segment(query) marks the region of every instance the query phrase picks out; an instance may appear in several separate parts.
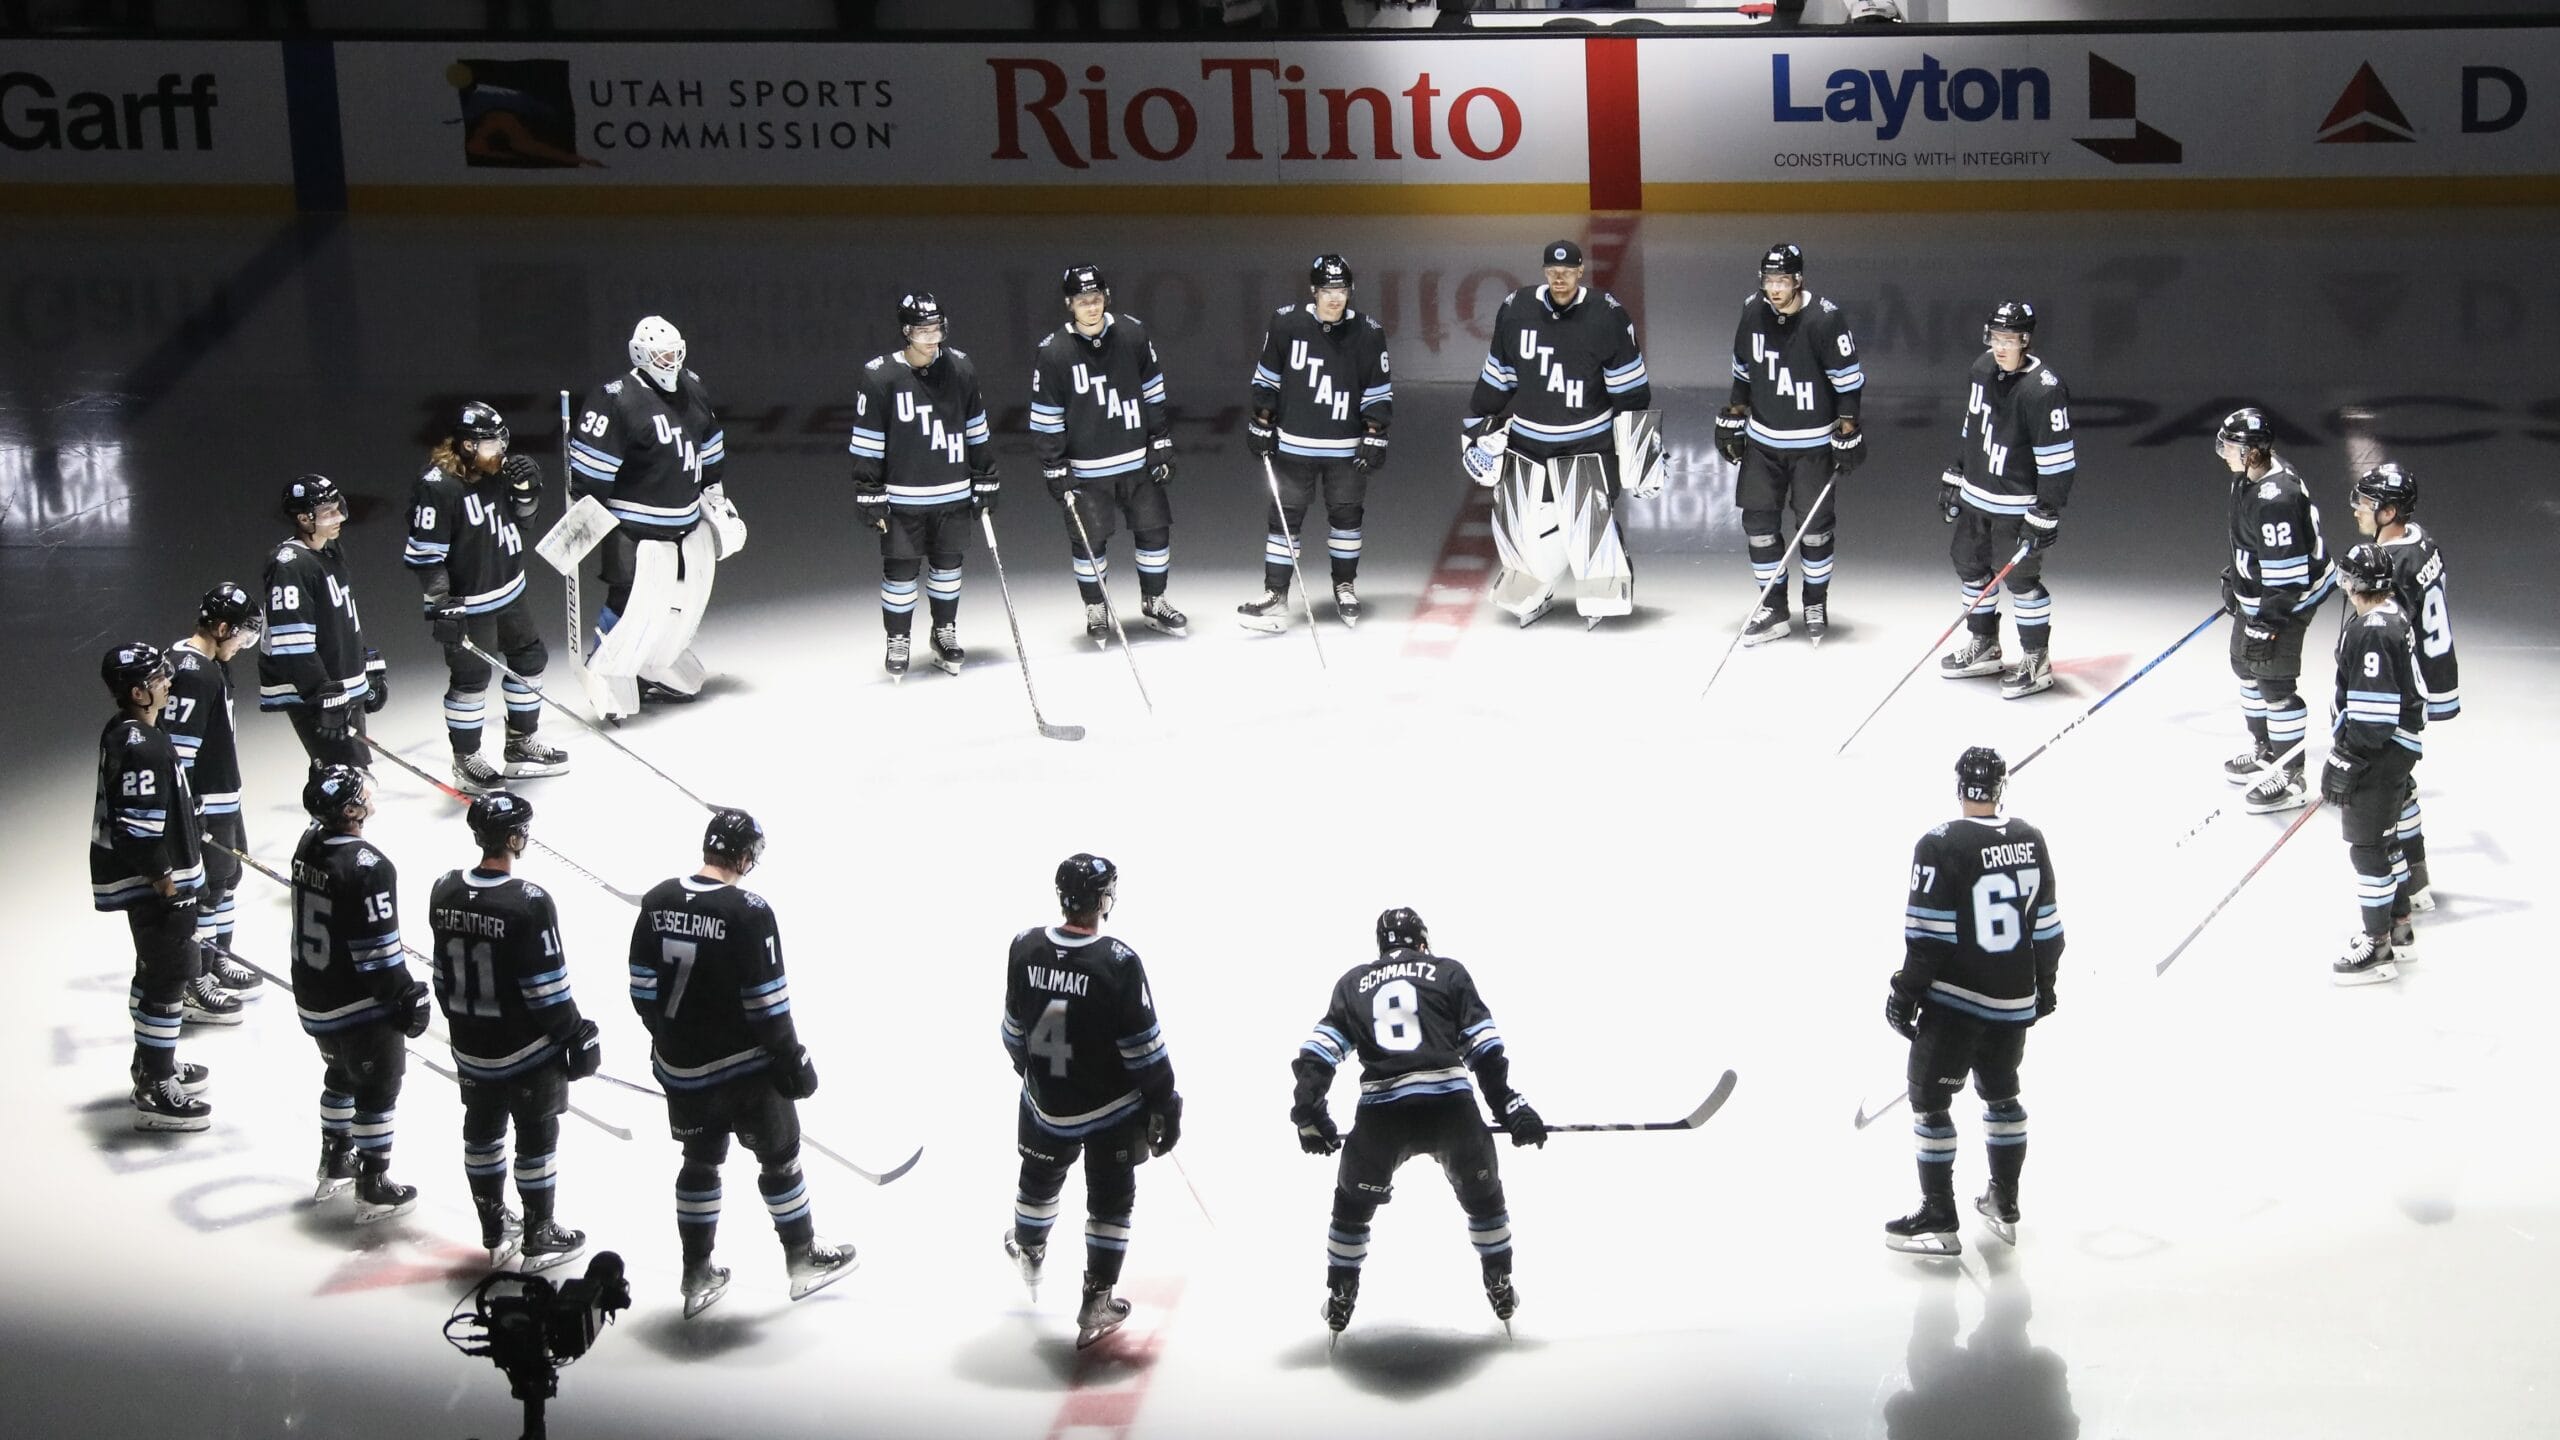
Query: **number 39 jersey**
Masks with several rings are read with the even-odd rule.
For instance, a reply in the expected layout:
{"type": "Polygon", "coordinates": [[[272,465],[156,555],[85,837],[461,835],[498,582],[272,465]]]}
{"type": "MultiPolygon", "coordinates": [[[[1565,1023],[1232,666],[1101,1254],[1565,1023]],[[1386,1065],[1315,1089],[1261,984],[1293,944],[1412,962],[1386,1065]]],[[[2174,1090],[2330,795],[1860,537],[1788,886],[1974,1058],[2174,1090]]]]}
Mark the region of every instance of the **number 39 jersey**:
{"type": "Polygon", "coordinates": [[[2418,686],[2429,723],[2452,719],[2460,713],[2459,672],[2446,592],[2445,563],[2440,549],[2418,524],[2409,523],[2399,538],[2380,544],[2381,551],[2394,567],[2396,597],[2411,627],[2418,686]]]}
{"type": "Polygon", "coordinates": [[[687,368],[671,395],[633,369],[589,394],[572,426],[568,466],[580,487],[597,494],[616,520],[638,538],[681,541],[700,520],[699,490],[721,482],[725,460],[725,433],[699,376],[687,368]]]}
{"type": "Polygon", "coordinates": [[[293,938],[293,991],[302,1027],[314,1036],[399,1017],[409,977],[404,962],[396,899],[397,869],[379,849],[361,837],[334,833],[315,825],[305,830],[292,858],[293,938]]]}
{"type": "Polygon", "coordinates": [[[2065,944],[2055,874],[2045,838],[2035,826],[2016,818],[1951,820],[1930,830],[1915,846],[1906,914],[1906,956],[1896,991],[1986,1021],[2025,1025],[2035,1021],[2039,987],[2050,988],[2065,944]]]}
{"type": "Polygon", "coordinates": [[[1014,938],[1008,956],[1002,1041],[1024,1081],[1023,1098],[1035,1123],[1043,1130],[1068,1139],[1088,1135],[1125,1122],[1174,1089],[1173,1067],[1155,1015],[1144,967],[1134,950],[1109,936],[1076,934],[1050,927],[1026,930],[1014,938]]]}
{"type": "Polygon", "coordinates": [[[760,895],[714,880],[689,875],[660,882],[645,895],[632,933],[629,957],[630,996],[653,1038],[652,1067],[668,1090],[699,1090],[766,1069],[775,1054],[788,1058],[797,1044],[775,913],[760,895]]]}
{"type": "Polygon", "coordinates": [[[554,902],[545,890],[510,874],[477,868],[447,872],[430,893],[435,995],[449,1025],[456,1068],[468,1080],[503,1081],[559,1060],[562,1044],[581,1019],[571,994],[554,902]]]}
{"type": "Polygon", "coordinates": [[[1346,972],[1336,984],[1327,1011],[1301,1047],[1301,1055],[1335,1067],[1356,1052],[1361,1064],[1361,1106],[1386,1104],[1422,1096],[1473,1092],[1468,1070],[1503,1053],[1503,1041],[1467,969],[1459,961],[1420,950],[1396,949],[1346,972]]]}

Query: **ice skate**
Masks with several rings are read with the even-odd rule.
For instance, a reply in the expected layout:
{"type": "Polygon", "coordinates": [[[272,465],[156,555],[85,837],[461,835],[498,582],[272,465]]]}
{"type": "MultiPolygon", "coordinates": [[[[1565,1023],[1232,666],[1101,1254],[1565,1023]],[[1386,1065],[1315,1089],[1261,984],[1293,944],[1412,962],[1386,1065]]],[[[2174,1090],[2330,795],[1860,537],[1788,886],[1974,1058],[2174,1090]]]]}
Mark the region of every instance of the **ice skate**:
{"type": "Polygon", "coordinates": [[[2415,952],[2418,943],[2412,920],[2405,915],[2394,919],[2391,937],[2391,948],[2394,962],[2414,961],[2420,958],[2415,952]]]}
{"type": "Polygon", "coordinates": [[[930,658],[933,666],[947,674],[958,675],[966,662],[968,654],[959,641],[955,623],[934,626],[929,635],[930,658]]]}
{"type": "Polygon", "coordinates": [[[2001,674],[2001,694],[2004,699],[2020,699],[2051,689],[2055,683],[2049,659],[2049,652],[2045,650],[2028,650],[2023,653],[2020,663],[2001,674]]]}
{"type": "Polygon", "coordinates": [[[1003,1249],[1005,1254],[1017,1267],[1030,1299],[1036,1302],[1046,1251],[1045,1245],[1023,1246],[1009,1229],[1003,1236],[1003,1249]]]}
{"type": "Polygon", "coordinates": [[[502,1267],[515,1257],[522,1243],[523,1227],[520,1218],[502,1204],[489,1204],[475,1200],[481,1222],[480,1247],[487,1253],[489,1267],[494,1270],[502,1267]]]}
{"type": "Polygon", "coordinates": [[[1886,1222],[1884,1227],[1887,1247],[1902,1252],[1931,1257],[1952,1257],[1962,1253],[1962,1245],[1958,1233],[1958,1221],[1950,1203],[1925,1198],[1920,1208],[1906,1217],[1886,1222]]]}
{"type": "Polygon", "coordinates": [[[2358,986],[2387,982],[2398,978],[2396,958],[2390,937],[2359,932],[2351,941],[2345,952],[2333,965],[2332,982],[2341,986],[2358,986]]]}
{"type": "Polygon", "coordinates": [[[654,680],[642,679],[638,686],[638,698],[642,704],[677,705],[694,703],[699,697],[696,692],[681,690],[654,680]]]}
{"type": "Polygon", "coordinates": [[[264,992],[265,977],[212,944],[203,945],[204,974],[223,990],[244,1002],[259,998],[264,992]]]}
{"type": "Polygon", "coordinates": [[[1496,1275],[1488,1275],[1485,1279],[1485,1291],[1489,1304],[1497,1318],[1503,1323],[1507,1337],[1512,1335],[1512,1319],[1519,1305],[1519,1299],[1509,1271],[1496,1275]]]}
{"type": "Polygon", "coordinates": [[[504,787],[504,777],[482,756],[475,752],[455,756],[452,769],[456,788],[468,795],[481,795],[504,787]]]}
{"type": "Polygon", "coordinates": [[[722,1298],[732,1273],[728,1267],[714,1265],[706,1260],[685,1265],[680,1279],[684,1318],[691,1320],[722,1298]]]}
{"type": "Polygon", "coordinates": [[[1362,616],[1363,607],[1352,580],[1342,580],[1334,582],[1333,591],[1334,603],[1339,617],[1347,628],[1356,628],[1362,616]]]}
{"type": "Polygon", "coordinates": [[[357,1205],[355,1219],[358,1225],[376,1224],[408,1213],[415,1208],[418,1194],[416,1187],[393,1182],[385,1172],[370,1172],[358,1177],[355,1187],[357,1205]]]}
{"type": "Polygon", "coordinates": [[[190,1097],[175,1075],[136,1086],[132,1094],[133,1128],[143,1132],[185,1132],[207,1130],[210,1125],[211,1106],[208,1102],[190,1097]]]}
{"type": "Polygon", "coordinates": [[[794,1302],[803,1299],[853,1272],[859,1264],[854,1245],[836,1245],[814,1239],[806,1244],[790,1247],[787,1253],[790,1297],[794,1302]]]}
{"type": "Polygon", "coordinates": [[[911,636],[900,634],[887,637],[883,663],[884,669],[892,678],[894,682],[902,682],[910,667],[911,655],[911,636]]]}
{"type": "Polygon", "coordinates": [[[182,1024],[230,1026],[241,1024],[244,1018],[242,1001],[218,984],[211,975],[201,975],[187,983],[182,999],[182,1024]]]}
{"type": "Polygon", "coordinates": [[[521,1271],[528,1274],[539,1273],[573,1260],[583,1253],[587,1240],[586,1232],[565,1228],[553,1220],[545,1220],[526,1229],[520,1241],[521,1271]]]}
{"type": "Polygon", "coordinates": [[[2412,913],[2430,913],[2438,907],[2431,892],[2430,879],[2426,862],[2417,861],[2410,864],[2408,876],[2404,886],[2412,913]]]}
{"type": "Polygon", "coordinates": [[[2251,814],[2267,814],[2300,808],[2309,802],[2307,788],[2301,776],[2280,767],[2248,790],[2244,797],[2244,810],[2251,814]]]}
{"type": "Polygon", "coordinates": [[[1237,606],[1239,624],[1248,629],[1275,634],[1283,632],[1289,625],[1288,597],[1285,590],[1267,589],[1259,600],[1237,606]]]}
{"type": "Polygon", "coordinates": [[[1320,1308],[1320,1315],[1334,1339],[1332,1343],[1338,1345],[1339,1335],[1347,1326],[1355,1307],[1358,1290],[1358,1277],[1356,1272],[1343,1279],[1329,1281],[1327,1295],[1320,1308]]]}
{"type": "Polygon", "coordinates": [[[1110,634],[1109,612],[1102,602],[1095,602],[1084,605],[1085,634],[1099,648],[1106,648],[1110,634]]]}
{"type": "Polygon", "coordinates": [[[351,1185],[355,1179],[356,1169],[352,1143],[346,1139],[332,1136],[324,1138],[321,1156],[315,1171],[315,1183],[312,1198],[314,1203],[325,1202],[351,1185]]]}
{"type": "Polygon", "coordinates": [[[1754,610],[1742,632],[1741,643],[1746,647],[1754,647],[1783,638],[1792,633],[1792,623],[1788,613],[1764,604],[1754,610]]]}
{"type": "Polygon", "coordinates": [[[1995,1181],[1975,1203],[1976,1211],[1983,1216],[1990,1231],[2003,1242],[2015,1246],[2019,1209],[2014,1199],[2005,1193],[1995,1181]]]}
{"type": "Polygon", "coordinates": [[[1941,658],[1941,676],[1950,679],[1987,677],[2001,674],[2004,667],[2001,649],[1996,636],[1968,633],[1958,646],[1941,658]]]}
{"type": "Polygon", "coordinates": [[[1140,614],[1142,622],[1156,631],[1178,638],[1187,636],[1187,616],[1174,607],[1161,594],[1143,599],[1140,614]]]}
{"type": "MultiPolygon", "coordinates": [[[[190,1098],[199,1098],[210,1089],[210,1067],[181,1061],[177,1066],[176,1076],[183,1094],[190,1098]]],[[[130,1078],[137,1089],[148,1082],[138,1071],[129,1071],[130,1078]]]]}
{"type": "Polygon", "coordinates": [[[1078,1351],[1088,1348],[1124,1324],[1131,1311],[1130,1302],[1113,1297],[1112,1287],[1086,1285],[1077,1318],[1078,1331],[1075,1344],[1078,1351]]]}
{"type": "Polygon", "coordinates": [[[509,735],[504,749],[505,775],[510,778],[529,778],[560,775],[567,772],[569,758],[566,752],[543,741],[536,734],[509,735]]]}
{"type": "Polygon", "coordinates": [[[1803,607],[1801,613],[1807,636],[1813,646],[1818,647],[1827,636],[1827,602],[1808,602],[1803,607]]]}
{"type": "Polygon", "coordinates": [[[2256,782],[2276,764],[2277,753],[2272,747],[2262,745],[2240,752],[2223,763],[2222,772],[2228,782],[2237,785],[2249,785],[2256,782]]]}

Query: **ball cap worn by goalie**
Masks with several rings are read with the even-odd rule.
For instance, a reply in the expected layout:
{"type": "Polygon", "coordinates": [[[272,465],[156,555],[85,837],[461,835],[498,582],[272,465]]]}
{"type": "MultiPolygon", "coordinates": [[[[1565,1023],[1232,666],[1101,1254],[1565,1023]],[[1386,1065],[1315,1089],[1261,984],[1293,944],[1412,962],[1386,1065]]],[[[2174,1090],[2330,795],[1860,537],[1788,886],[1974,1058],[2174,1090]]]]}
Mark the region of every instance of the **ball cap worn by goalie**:
{"type": "Polygon", "coordinates": [[[2000,800],[2009,768],[2004,758],[1993,748],[1977,746],[1964,750],[1955,767],[1959,782],[1959,795],[1962,800],[1980,803],[1996,803],[2000,800]]]}
{"type": "Polygon", "coordinates": [[[119,705],[127,704],[132,689],[147,689],[160,678],[175,673],[159,647],[141,641],[131,641],[116,646],[106,652],[101,661],[101,678],[119,705]]]}
{"type": "Polygon", "coordinates": [[[1561,239],[1547,245],[1542,252],[1541,265],[1581,267],[1585,264],[1584,252],[1577,243],[1568,239],[1561,239]]]}

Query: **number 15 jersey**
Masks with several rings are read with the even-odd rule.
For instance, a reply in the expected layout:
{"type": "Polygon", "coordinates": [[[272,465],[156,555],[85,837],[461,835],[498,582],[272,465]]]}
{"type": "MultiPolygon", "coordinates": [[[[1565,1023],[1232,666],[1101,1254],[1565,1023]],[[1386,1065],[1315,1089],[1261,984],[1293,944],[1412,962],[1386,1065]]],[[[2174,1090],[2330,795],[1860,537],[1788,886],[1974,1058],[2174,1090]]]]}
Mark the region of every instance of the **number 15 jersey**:
{"type": "Polygon", "coordinates": [[[1013,942],[1008,955],[1002,1041],[1024,1081],[1023,1098],[1033,1121],[1045,1132],[1068,1138],[1084,1137],[1128,1121],[1174,1089],[1173,1069],[1155,1014],[1144,968],[1135,952],[1114,938],[1045,927],[1023,931],[1013,942]]]}
{"type": "Polygon", "coordinates": [[[1360,1106],[1393,1103],[1422,1096],[1473,1092],[1468,1070],[1503,1054],[1503,1041],[1468,971],[1459,961],[1420,950],[1397,949],[1347,972],[1336,984],[1327,1010],[1300,1051],[1332,1068],[1356,1051],[1362,1065],[1360,1106]]]}

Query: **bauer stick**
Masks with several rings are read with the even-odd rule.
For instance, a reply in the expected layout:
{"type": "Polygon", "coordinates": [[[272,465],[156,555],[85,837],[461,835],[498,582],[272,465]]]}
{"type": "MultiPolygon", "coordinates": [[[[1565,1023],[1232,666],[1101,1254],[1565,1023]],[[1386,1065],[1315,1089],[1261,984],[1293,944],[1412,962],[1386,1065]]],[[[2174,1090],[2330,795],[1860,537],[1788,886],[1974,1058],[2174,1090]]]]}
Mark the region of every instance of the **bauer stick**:
{"type": "Polygon", "coordinates": [[[2254,877],[2326,802],[2315,797],[2268,849],[2197,923],[2170,953],[2155,965],[2155,977],[2163,975],[2254,877]]]}
{"type": "Polygon", "coordinates": [[[2221,618],[2225,612],[2218,608],[2159,654],[2109,691],[2080,715],[2047,740],[2009,768],[2013,776],[2050,749],[2124,691],[2221,618]]]}
{"type": "Polygon", "coordinates": [[[1071,488],[1061,500],[1090,561],[1095,566],[1097,587],[1101,595],[1105,614],[1127,662],[1148,713],[1153,714],[1152,702],[1137,666],[1124,629],[1109,595],[1107,577],[1103,572],[1103,559],[1095,551],[1075,500],[1076,491],[1071,488]]]}
{"type": "MultiPolygon", "coordinates": [[[[1978,596],[1960,609],[1958,615],[1886,695],[1837,748],[1835,756],[1845,751],[1926,661],[1965,621],[1979,602],[1978,596]]],[[[2022,540],[2017,551],[1983,588],[1981,595],[1990,596],[2032,549],[2032,540],[2022,540]]]]}
{"type": "Polygon", "coordinates": [[[715,812],[719,809],[616,738],[604,727],[551,696],[529,678],[513,670],[502,660],[484,649],[466,635],[462,647],[476,655],[500,674],[535,695],[537,699],[566,715],[626,756],[704,808],[715,812]]]}
{"type": "MultiPolygon", "coordinates": [[[[2305,737],[2273,760],[2261,766],[2244,781],[2243,799],[2250,788],[2279,772],[2305,751],[2309,737],[2306,733],[2305,737]]],[[[2180,836],[2173,848],[2181,848],[2201,833],[2230,808],[2231,802],[2226,800],[2180,836]]]]}
{"type": "Polygon", "coordinates": [[[1312,599],[1299,564],[1299,545],[1287,522],[1276,477],[1276,470],[1270,457],[1264,456],[1262,461],[1276,516],[1280,525],[1290,558],[1293,580],[1297,587],[1308,625],[1310,637],[1314,643],[1321,668],[1329,669],[1312,607],[1312,599]]]}
{"type": "MultiPolygon", "coordinates": [[[[1737,1073],[1729,1069],[1723,1073],[1710,1093],[1692,1112],[1678,1120],[1654,1122],[1588,1123],[1552,1124],[1545,1127],[1548,1133],[1587,1133],[1633,1131],[1681,1131],[1699,1129],[1719,1111],[1729,1098],[1737,1083],[1737,1073]]],[[[1505,1127],[1488,1123],[1487,1131],[1501,1134],[1505,1127]]]]}
{"type": "MultiPolygon", "coordinates": [[[[1786,567],[1808,532],[1813,519],[1820,516],[1822,506],[1836,485],[1836,479],[1828,481],[1778,560],[1774,573],[1760,587],[1751,610],[1746,614],[1745,629],[1758,613],[1771,589],[1785,577],[1786,567]]],[[[1738,648],[1743,633],[1738,629],[1699,695],[1704,699],[1738,648]]]]}
{"type": "Polygon", "coordinates": [[[990,512],[983,509],[978,513],[998,577],[1000,590],[1021,672],[1039,733],[1045,738],[1064,741],[1081,741],[1085,736],[1085,728],[1079,725],[1060,725],[1047,722],[1039,707],[1029,668],[1017,615],[1010,593],[990,512]]]}
{"type": "MultiPolygon", "coordinates": [[[[639,896],[613,885],[538,838],[527,836],[530,844],[578,875],[626,903],[637,906],[641,903],[639,896]]],[[[472,797],[435,777],[385,745],[372,744],[371,751],[452,799],[467,806],[472,797]]]]}

